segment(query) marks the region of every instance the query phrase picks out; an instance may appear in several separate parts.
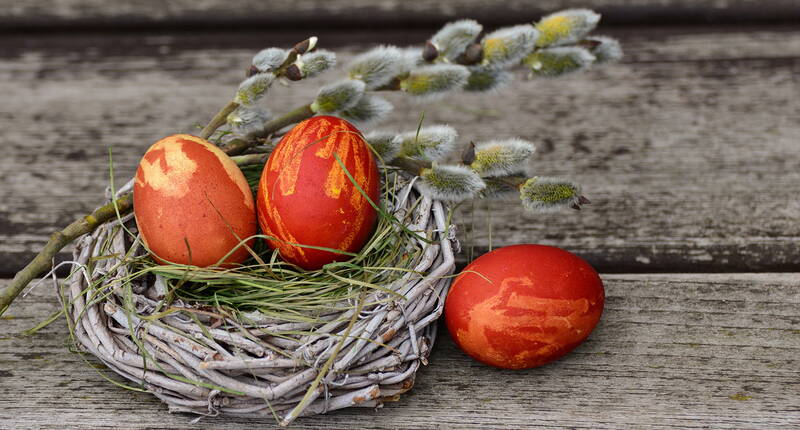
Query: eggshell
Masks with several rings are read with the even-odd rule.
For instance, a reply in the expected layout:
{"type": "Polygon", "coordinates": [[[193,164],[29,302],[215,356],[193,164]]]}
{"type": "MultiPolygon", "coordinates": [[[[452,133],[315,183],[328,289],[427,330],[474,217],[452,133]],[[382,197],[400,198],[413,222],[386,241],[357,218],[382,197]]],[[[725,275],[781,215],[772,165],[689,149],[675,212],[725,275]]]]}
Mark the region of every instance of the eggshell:
{"type": "Polygon", "coordinates": [[[453,283],[445,304],[445,320],[452,338],[461,349],[476,360],[499,368],[518,369],[540,366],[562,357],[586,339],[600,320],[604,304],[604,288],[596,271],[582,259],[565,250],[548,246],[527,244],[504,247],[481,256],[466,267],[453,283]]]}
{"type": "Polygon", "coordinates": [[[379,176],[376,162],[360,131],[345,120],[329,116],[317,116],[302,122],[289,131],[281,140],[269,158],[260,179],[257,199],[259,223],[264,234],[276,238],[268,241],[270,247],[278,249],[283,259],[308,270],[318,269],[330,262],[348,260],[351,256],[296,245],[309,245],[357,253],[370,237],[377,219],[377,212],[353,183],[333,154],[337,154],[351,176],[375,205],[379,198],[379,176]]]}
{"type": "MultiPolygon", "coordinates": [[[[234,161],[218,148],[205,140],[191,135],[180,134],[164,138],[150,147],[143,157],[136,173],[134,188],[134,211],[137,225],[147,247],[160,260],[181,264],[189,264],[204,267],[215,265],[245,238],[255,235],[257,227],[254,201],[252,193],[243,174],[234,161]]],[[[222,262],[221,266],[229,266],[245,261],[249,254],[245,247],[240,247],[222,262]]]]}

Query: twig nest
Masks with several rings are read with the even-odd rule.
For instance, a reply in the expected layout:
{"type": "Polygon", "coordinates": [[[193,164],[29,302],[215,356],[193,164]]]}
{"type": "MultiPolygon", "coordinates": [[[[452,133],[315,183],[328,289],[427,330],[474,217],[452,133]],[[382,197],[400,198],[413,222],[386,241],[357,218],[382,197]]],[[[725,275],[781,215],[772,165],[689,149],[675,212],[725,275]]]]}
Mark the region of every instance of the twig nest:
{"type": "Polygon", "coordinates": [[[436,321],[441,314],[454,266],[453,249],[457,244],[444,204],[422,196],[405,177],[390,172],[384,181],[385,209],[396,217],[394,222],[382,220],[364,255],[335,267],[313,272],[292,271],[288,265],[266,259],[265,266],[237,269],[223,275],[208,269],[185,266],[163,266],[152,263],[140,244],[133,215],[109,222],[79,240],[73,255],[83,269],[66,280],[66,314],[79,348],[92,354],[131,383],[143,387],[169,405],[170,410],[197,414],[278,417],[285,426],[299,416],[321,413],[347,407],[379,407],[412,387],[419,364],[425,364],[436,335],[436,321]],[[269,298],[261,308],[245,304],[258,294],[269,298]],[[291,302],[304,294],[313,294],[306,300],[291,302]],[[196,300],[203,292],[214,300],[196,300]],[[236,312],[231,304],[241,305],[236,312]]]}

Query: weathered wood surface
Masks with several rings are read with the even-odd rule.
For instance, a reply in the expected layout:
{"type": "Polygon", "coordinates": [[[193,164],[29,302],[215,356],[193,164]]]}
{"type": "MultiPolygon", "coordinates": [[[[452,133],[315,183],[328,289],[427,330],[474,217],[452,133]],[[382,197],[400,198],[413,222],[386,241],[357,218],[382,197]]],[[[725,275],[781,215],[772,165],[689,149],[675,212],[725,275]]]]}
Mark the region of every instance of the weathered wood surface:
{"type": "MultiPolygon", "coordinates": [[[[413,104],[395,94],[396,113],[382,128],[413,130],[423,110],[428,124],[445,122],[458,128],[463,141],[518,136],[534,140],[540,152],[532,170],[537,174],[568,176],[582,182],[593,204],[583,211],[544,216],[525,215],[514,200],[493,209],[493,245],[538,242],[563,246],[585,257],[601,271],[798,271],[800,267],[800,199],[796,198],[800,179],[800,84],[800,32],[751,29],[696,32],[657,28],[617,32],[628,54],[622,63],[560,80],[520,82],[494,96],[460,94],[433,104],[413,104]]],[[[108,176],[108,148],[112,148],[119,183],[131,175],[143,151],[158,138],[177,132],[192,132],[230,98],[253,53],[265,45],[292,43],[309,34],[288,32],[279,37],[257,33],[195,35],[37,36],[9,36],[0,41],[0,145],[4,150],[0,170],[0,274],[11,275],[39,250],[49,233],[100,204],[108,176]]],[[[318,85],[342,76],[334,71],[320,80],[274,90],[266,104],[278,113],[311,100],[318,85]]],[[[365,42],[391,41],[392,34],[355,33],[352,38],[362,44],[339,47],[343,63],[365,42]]],[[[488,246],[485,211],[478,206],[474,242],[479,253],[488,246]]],[[[401,41],[424,40],[428,34],[410,32],[401,41]]],[[[470,216],[460,216],[458,223],[470,225],[470,216]]],[[[340,32],[334,42],[348,39],[340,32]]]]}
{"type": "Polygon", "coordinates": [[[181,0],[166,2],[155,0],[140,0],[127,2],[96,0],[28,0],[24,1],[0,0],[0,31],[43,30],[49,31],[56,28],[84,31],[88,29],[107,29],[113,31],[126,28],[208,29],[231,28],[287,29],[300,25],[327,27],[370,26],[376,28],[438,25],[447,20],[479,16],[494,24],[532,20],[552,11],[572,7],[583,7],[595,9],[604,15],[608,24],[656,24],[787,22],[800,20],[800,11],[795,0],[542,0],[534,2],[527,0],[442,0],[438,1],[354,0],[272,0],[268,1],[238,0],[181,0]]]}
{"type": "MultiPolygon", "coordinates": [[[[584,344],[563,360],[539,369],[523,371],[502,371],[478,364],[459,352],[443,329],[429,366],[420,370],[415,388],[399,401],[378,410],[351,409],[297,421],[296,428],[528,428],[532,427],[611,428],[630,427],[797,428],[800,422],[800,273],[777,274],[673,275],[605,275],[607,302],[601,324],[584,344]]],[[[152,395],[124,390],[109,383],[80,356],[66,351],[67,333],[62,320],[32,337],[17,337],[13,335],[33,326],[58,308],[51,287],[45,285],[15,305],[0,324],[0,428],[219,428],[225,426],[271,426],[273,421],[209,418],[191,426],[191,415],[171,415],[152,395]]]]}

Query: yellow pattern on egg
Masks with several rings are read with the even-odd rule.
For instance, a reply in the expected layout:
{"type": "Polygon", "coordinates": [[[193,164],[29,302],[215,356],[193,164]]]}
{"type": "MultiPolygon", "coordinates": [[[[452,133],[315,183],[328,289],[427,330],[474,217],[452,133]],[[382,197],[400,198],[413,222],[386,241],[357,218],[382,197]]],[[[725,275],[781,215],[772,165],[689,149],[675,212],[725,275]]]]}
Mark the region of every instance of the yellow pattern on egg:
{"type": "MultiPolygon", "coordinates": [[[[275,184],[280,194],[286,196],[294,194],[296,190],[296,185],[301,165],[302,155],[302,148],[297,149],[292,145],[287,144],[285,145],[279,145],[274,151],[269,160],[268,171],[279,171],[278,177],[275,184]]],[[[297,135],[303,131],[298,127],[294,127],[282,140],[282,142],[295,142],[297,135]]]]}
{"type": "Polygon", "coordinates": [[[158,142],[149,149],[148,154],[157,151],[163,151],[152,162],[148,160],[147,154],[141,161],[140,165],[143,175],[143,184],[168,197],[179,198],[187,194],[190,190],[191,177],[197,169],[197,164],[182,150],[183,144],[175,145],[163,140],[158,142]]]}
{"type": "MultiPolygon", "coordinates": [[[[349,180],[342,165],[333,158],[324,185],[325,194],[329,197],[335,199],[339,198],[344,187],[349,180]]],[[[352,144],[350,136],[342,138],[341,144],[335,146],[337,156],[343,165],[348,158],[352,144]]],[[[331,146],[331,154],[326,158],[332,158],[333,150],[334,146],[331,146]]],[[[317,151],[316,155],[319,156],[320,151],[317,151]]]]}
{"type": "Polygon", "coordinates": [[[241,172],[237,164],[226,154],[218,147],[199,137],[188,135],[178,135],[179,138],[193,141],[200,144],[215,155],[222,165],[230,180],[237,185],[243,196],[245,206],[251,209],[255,208],[252,193],[252,192],[245,178],[241,175],[236,174],[241,172]]]}

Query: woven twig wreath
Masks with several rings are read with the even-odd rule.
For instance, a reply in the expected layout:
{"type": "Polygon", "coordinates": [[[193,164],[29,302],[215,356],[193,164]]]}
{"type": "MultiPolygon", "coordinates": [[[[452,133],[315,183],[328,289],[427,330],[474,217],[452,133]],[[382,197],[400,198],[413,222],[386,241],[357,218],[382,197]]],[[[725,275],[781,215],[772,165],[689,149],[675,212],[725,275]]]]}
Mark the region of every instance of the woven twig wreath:
{"type": "MultiPolygon", "coordinates": [[[[126,232],[136,232],[132,214],[106,223],[77,242],[73,257],[80,268],[65,283],[68,320],[77,344],[121,376],[147,389],[175,411],[206,415],[273,416],[286,425],[299,416],[310,415],[348,407],[378,407],[411,388],[420,363],[425,365],[436,336],[436,321],[441,314],[454,265],[455,232],[443,203],[421,196],[412,181],[404,180],[393,206],[386,209],[400,219],[408,220],[407,229],[421,234],[406,245],[415,257],[407,261],[405,274],[383,290],[369,290],[362,294],[363,301],[338,315],[327,315],[315,324],[265,321],[245,326],[231,318],[219,319],[188,312],[173,312],[160,316],[155,312],[164,295],[163,279],[158,276],[142,276],[130,281],[128,296],[122,294],[121,280],[128,279],[129,269],[120,256],[144,253],[126,232]],[[305,333],[294,338],[269,336],[271,332],[285,332],[294,328],[305,333]]],[[[175,300],[171,308],[201,309],[187,300],[175,300]]]]}

